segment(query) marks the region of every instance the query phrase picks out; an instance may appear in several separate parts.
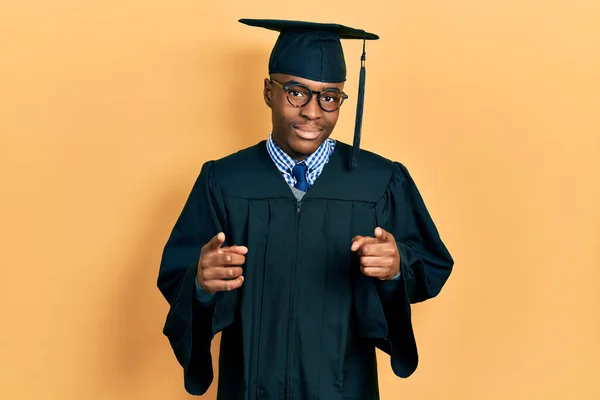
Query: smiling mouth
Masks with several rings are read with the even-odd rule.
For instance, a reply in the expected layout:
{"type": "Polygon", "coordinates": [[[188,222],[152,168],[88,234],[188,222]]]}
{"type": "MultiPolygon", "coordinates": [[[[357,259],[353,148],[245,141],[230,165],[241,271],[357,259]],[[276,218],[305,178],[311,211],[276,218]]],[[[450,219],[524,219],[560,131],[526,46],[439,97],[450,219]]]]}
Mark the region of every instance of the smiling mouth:
{"type": "Polygon", "coordinates": [[[319,132],[323,129],[317,126],[301,125],[295,125],[294,128],[307,132],[319,132]]]}
{"type": "Polygon", "coordinates": [[[317,138],[319,136],[323,129],[315,126],[297,125],[299,126],[294,126],[294,129],[299,137],[309,140],[313,140],[317,138]]]}

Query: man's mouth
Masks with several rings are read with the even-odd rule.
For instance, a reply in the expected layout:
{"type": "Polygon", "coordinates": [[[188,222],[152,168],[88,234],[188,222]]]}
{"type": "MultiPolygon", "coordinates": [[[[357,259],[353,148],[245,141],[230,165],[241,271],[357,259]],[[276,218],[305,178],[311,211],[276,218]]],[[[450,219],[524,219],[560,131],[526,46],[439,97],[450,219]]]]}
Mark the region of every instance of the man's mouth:
{"type": "Polygon", "coordinates": [[[296,131],[297,135],[303,139],[312,140],[316,139],[319,136],[323,129],[321,127],[309,125],[294,125],[294,130],[296,131]]]}

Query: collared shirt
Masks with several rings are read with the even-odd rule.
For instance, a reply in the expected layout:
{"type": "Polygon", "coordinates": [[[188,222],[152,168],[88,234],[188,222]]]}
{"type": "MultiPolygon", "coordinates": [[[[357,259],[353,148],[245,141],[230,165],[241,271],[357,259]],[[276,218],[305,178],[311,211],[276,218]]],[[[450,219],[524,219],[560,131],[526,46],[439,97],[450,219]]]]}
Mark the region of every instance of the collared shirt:
{"type": "Polygon", "coordinates": [[[328,138],[321,144],[317,150],[302,161],[296,161],[278,146],[273,139],[271,133],[266,143],[268,152],[277,167],[288,184],[293,187],[297,182],[292,173],[292,169],[298,164],[303,163],[307,166],[307,183],[312,186],[321,173],[328,162],[335,149],[336,142],[332,139],[328,138]]]}

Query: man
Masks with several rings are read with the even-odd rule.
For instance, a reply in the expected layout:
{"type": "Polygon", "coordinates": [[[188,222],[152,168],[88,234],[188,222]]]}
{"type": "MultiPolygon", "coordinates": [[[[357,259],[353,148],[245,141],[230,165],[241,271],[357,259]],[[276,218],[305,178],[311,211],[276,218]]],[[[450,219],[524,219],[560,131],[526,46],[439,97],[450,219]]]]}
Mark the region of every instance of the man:
{"type": "Polygon", "coordinates": [[[163,330],[184,370],[185,389],[196,396],[205,393],[213,379],[210,345],[215,334],[222,331],[218,391],[218,399],[379,399],[375,347],[391,355],[392,371],[399,377],[408,377],[417,367],[417,351],[411,323],[411,304],[437,296],[452,270],[453,260],[442,242],[411,177],[404,166],[358,148],[364,85],[364,49],[354,147],[329,138],[336,124],[341,106],[348,96],[343,92],[346,72],[340,38],[374,40],[378,36],[339,25],[266,20],[240,20],[244,23],[281,32],[269,60],[269,78],[264,81],[264,99],[272,114],[272,131],[267,140],[219,160],[205,163],[164,250],[157,284],[171,307],[163,330]]]}

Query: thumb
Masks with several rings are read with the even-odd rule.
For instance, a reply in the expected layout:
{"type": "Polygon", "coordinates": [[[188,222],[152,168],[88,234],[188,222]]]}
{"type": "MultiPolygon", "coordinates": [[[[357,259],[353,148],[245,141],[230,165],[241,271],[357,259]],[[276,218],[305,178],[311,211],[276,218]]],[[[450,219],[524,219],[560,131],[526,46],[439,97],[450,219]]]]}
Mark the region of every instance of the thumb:
{"type": "Polygon", "coordinates": [[[220,232],[212,238],[207,245],[208,250],[215,250],[219,249],[224,242],[225,240],[225,234],[222,232],[220,232]]]}
{"type": "Polygon", "coordinates": [[[393,235],[382,228],[380,227],[376,227],[374,233],[376,238],[380,241],[386,242],[394,240],[393,235]]]}

